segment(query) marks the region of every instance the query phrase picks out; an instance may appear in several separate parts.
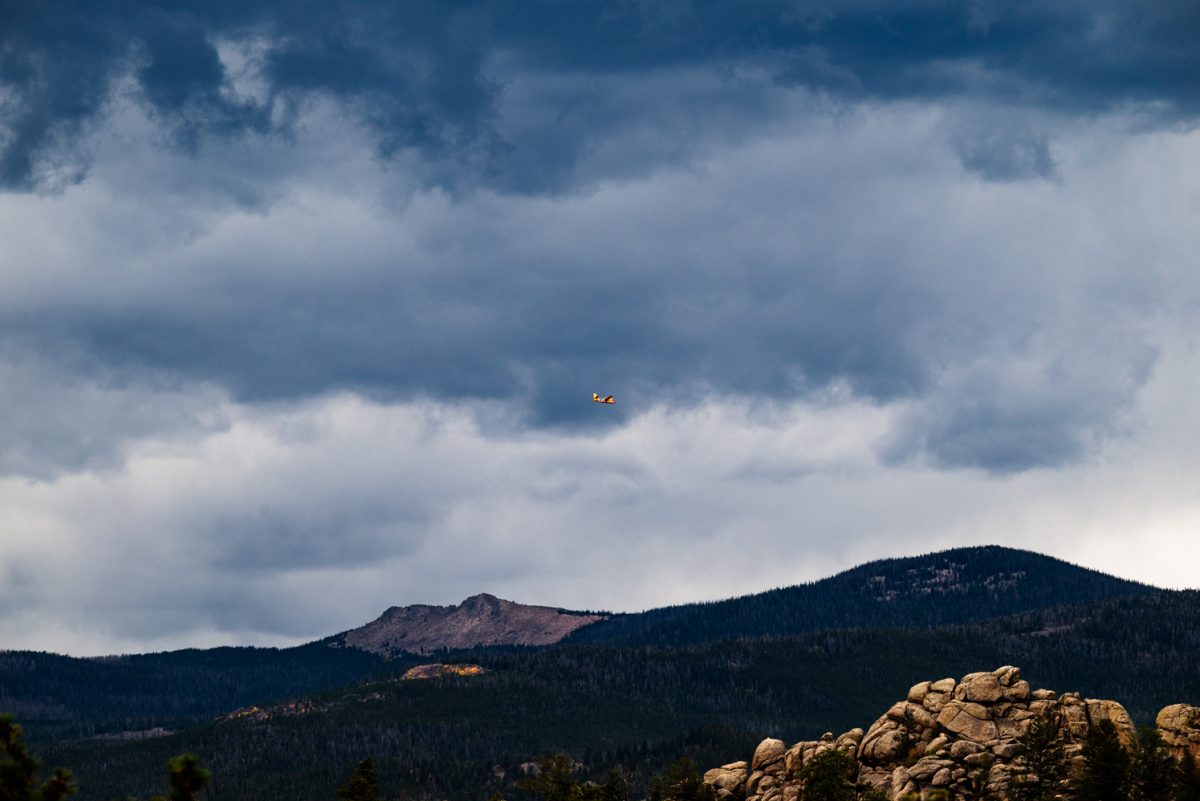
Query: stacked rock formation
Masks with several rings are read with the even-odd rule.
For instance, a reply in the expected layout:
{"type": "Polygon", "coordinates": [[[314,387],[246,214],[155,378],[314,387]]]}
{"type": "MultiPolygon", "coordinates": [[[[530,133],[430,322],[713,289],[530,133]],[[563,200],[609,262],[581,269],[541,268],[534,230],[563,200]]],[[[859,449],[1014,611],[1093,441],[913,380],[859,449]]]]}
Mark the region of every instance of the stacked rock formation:
{"type": "MultiPolygon", "coordinates": [[[[788,748],[780,739],[764,739],[749,762],[734,762],[707,772],[704,777],[722,801],[795,801],[800,793],[799,771],[813,756],[827,749],[841,749],[853,758],[858,789],[878,788],[894,801],[913,793],[923,797],[932,789],[941,788],[952,799],[973,799],[986,790],[1003,798],[1013,774],[1013,759],[1018,751],[1018,739],[1035,719],[1045,716],[1056,723],[1071,772],[1082,770],[1082,748],[1089,731],[1102,720],[1110,720],[1126,744],[1136,731],[1125,709],[1115,701],[1083,699],[1077,694],[1031,689],[1016,667],[1006,666],[991,672],[972,673],[957,681],[951,678],[921,682],[910,689],[906,700],[894,705],[865,731],[857,728],[836,737],[830,732],[815,741],[802,741],[788,748]]],[[[1178,754],[1187,748],[1200,757],[1200,708],[1174,704],[1160,712],[1157,721],[1165,742],[1178,754]]]]}
{"type": "Polygon", "coordinates": [[[1180,758],[1186,750],[1200,763],[1200,708],[1181,704],[1175,704],[1166,707],[1157,714],[1156,723],[1165,744],[1170,747],[1175,757],[1180,758]]]}

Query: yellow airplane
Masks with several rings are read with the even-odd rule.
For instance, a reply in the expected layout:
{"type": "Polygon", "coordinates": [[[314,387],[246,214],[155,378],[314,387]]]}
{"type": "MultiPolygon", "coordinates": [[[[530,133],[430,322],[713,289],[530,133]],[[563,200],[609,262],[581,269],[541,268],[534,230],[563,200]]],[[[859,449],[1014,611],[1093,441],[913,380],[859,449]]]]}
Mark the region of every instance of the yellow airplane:
{"type": "Polygon", "coordinates": [[[602,398],[594,391],[592,399],[594,402],[608,404],[615,404],[616,402],[612,394],[602,398]]]}

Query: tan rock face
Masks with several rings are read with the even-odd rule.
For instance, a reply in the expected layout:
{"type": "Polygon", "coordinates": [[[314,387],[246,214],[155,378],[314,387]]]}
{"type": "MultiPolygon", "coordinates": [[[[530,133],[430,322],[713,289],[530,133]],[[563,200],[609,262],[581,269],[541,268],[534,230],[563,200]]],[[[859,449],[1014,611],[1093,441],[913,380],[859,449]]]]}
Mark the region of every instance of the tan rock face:
{"type": "Polygon", "coordinates": [[[949,693],[953,691],[956,684],[956,680],[952,678],[945,678],[931,683],[930,688],[931,691],[942,693],[949,693]]]}
{"type": "Polygon", "coordinates": [[[418,605],[391,608],[375,621],[340,635],[340,642],[346,646],[386,655],[398,653],[430,653],[446,648],[455,649],[489,645],[546,645],[558,642],[577,629],[606,618],[602,616],[567,613],[555,608],[525,605],[482,594],[467,599],[457,606],[440,606],[418,605]]]}
{"type": "Polygon", "coordinates": [[[901,702],[892,706],[886,714],[888,718],[902,724],[907,720],[919,728],[932,728],[935,724],[935,717],[922,706],[911,702],[901,702]]]}
{"type": "MultiPolygon", "coordinates": [[[[910,792],[923,797],[936,788],[948,791],[951,799],[970,797],[987,769],[987,787],[1000,798],[1006,797],[1018,749],[1016,742],[1032,721],[1045,715],[1057,722],[1070,772],[1077,774],[1082,768],[1082,745],[1090,729],[1104,720],[1112,721],[1123,738],[1133,736],[1133,723],[1120,703],[1031,689],[1016,667],[1006,666],[990,672],[969,674],[960,681],[949,679],[919,683],[910,689],[905,700],[893,705],[865,733],[859,728],[835,737],[832,733],[785,748],[784,742],[771,738],[760,743],[749,763],[731,763],[704,774],[721,801],[797,801],[802,796],[799,775],[805,763],[824,750],[838,747],[855,759],[855,776],[859,789],[878,787],[893,801],[910,792]]],[[[1200,708],[1179,704],[1164,708],[1156,720],[1165,742],[1178,754],[1188,749],[1200,759],[1200,708]]]]}
{"type": "Polygon", "coordinates": [[[407,670],[402,676],[402,680],[433,679],[456,676],[475,676],[487,672],[483,667],[475,664],[452,664],[435,663],[415,666],[407,670]]]}
{"type": "Polygon", "coordinates": [[[716,788],[724,790],[735,795],[743,789],[747,775],[743,761],[741,769],[731,769],[727,767],[718,768],[708,771],[704,775],[704,781],[716,788]]]}
{"type": "Polygon", "coordinates": [[[993,671],[993,675],[997,678],[1003,687],[1010,687],[1021,679],[1021,673],[1019,668],[1014,666],[1004,666],[993,671]]]}
{"type": "Polygon", "coordinates": [[[1088,699],[1085,704],[1089,725],[1089,729],[1099,724],[1103,720],[1108,720],[1113,723],[1123,744],[1128,745],[1133,741],[1136,731],[1134,724],[1123,706],[1115,701],[1088,699]]]}
{"type": "Polygon", "coordinates": [[[882,764],[897,761],[902,757],[901,748],[904,741],[904,734],[897,728],[891,728],[881,731],[875,737],[867,736],[859,750],[859,757],[862,761],[873,764],[882,764]]]}
{"type": "Polygon", "coordinates": [[[999,700],[1003,695],[1003,689],[997,677],[991,673],[975,673],[964,677],[962,682],[954,689],[954,700],[982,703],[993,703],[999,700]]]}
{"type": "Polygon", "coordinates": [[[752,770],[761,770],[767,765],[781,759],[784,754],[786,749],[782,740],[771,738],[763,740],[756,749],[751,762],[752,770]]]}
{"type": "Polygon", "coordinates": [[[1200,761],[1200,708],[1183,704],[1175,704],[1166,707],[1157,714],[1156,724],[1162,735],[1163,740],[1172,750],[1175,756],[1179,757],[1186,751],[1191,753],[1193,757],[1200,761]]]}
{"type": "Polygon", "coordinates": [[[907,701],[918,704],[922,703],[929,692],[932,682],[926,681],[913,686],[908,692],[907,701]]]}
{"type": "Polygon", "coordinates": [[[949,697],[949,693],[937,692],[932,691],[927,694],[922,703],[923,707],[930,712],[935,715],[940,713],[949,697]]]}
{"type": "Polygon", "coordinates": [[[955,700],[949,702],[938,716],[937,723],[940,727],[951,734],[980,744],[997,738],[998,730],[995,722],[991,720],[988,710],[981,705],[973,702],[955,700]]]}
{"type": "Polygon", "coordinates": [[[1068,734],[1069,739],[1083,741],[1088,731],[1088,722],[1086,714],[1086,708],[1082,703],[1077,694],[1064,694],[1060,700],[1060,712],[1062,723],[1068,734]]]}
{"type": "Polygon", "coordinates": [[[1019,680],[1008,686],[1004,687],[1003,696],[1005,700],[1017,702],[1029,701],[1031,696],[1031,691],[1029,683],[1023,680],[1019,680]]]}

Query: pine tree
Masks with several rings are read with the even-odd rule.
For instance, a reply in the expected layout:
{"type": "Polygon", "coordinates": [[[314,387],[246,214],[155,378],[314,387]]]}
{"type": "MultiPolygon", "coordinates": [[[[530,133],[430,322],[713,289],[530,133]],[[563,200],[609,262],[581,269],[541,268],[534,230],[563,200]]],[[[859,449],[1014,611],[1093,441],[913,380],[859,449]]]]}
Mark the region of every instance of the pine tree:
{"type": "Polygon", "coordinates": [[[1089,731],[1082,753],[1085,763],[1083,773],[1076,786],[1076,801],[1127,801],[1129,796],[1130,776],[1130,755],[1121,743],[1114,725],[1110,720],[1103,720],[1089,731]]]}
{"type": "Polygon", "coordinates": [[[689,758],[685,757],[672,764],[668,770],[662,785],[663,801],[715,801],[715,793],[711,785],[704,782],[701,776],[689,758]]]}
{"type": "Polygon", "coordinates": [[[1131,770],[1131,798],[1135,801],[1169,801],[1176,781],[1176,766],[1157,729],[1142,726],[1139,730],[1134,749],[1131,770]]]}
{"type": "Polygon", "coordinates": [[[607,775],[601,787],[600,796],[601,801],[629,801],[629,788],[627,779],[621,770],[613,769],[607,775]]]}
{"type": "Polygon", "coordinates": [[[1058,727],[1052,718],[1043,716],[1033,721],[1019,739],[1013,780],[1007,793],[1013,801],[1049,801],[1055,797],[1062,784],[1066,771],[1063,746],[1058,738],[1058,727]]]}
{"type": "Polygon", "coordinates": [[[211,780],[211,772],[199,766],[199,758],[193,754],[184,754],[171,759],[168,764],[168,774],[169,796],[170,801],[195,801],[196,797],[207,787],[211,780]]]}
{"type": "Polygon", "coordinates": [[[518,789],[535,794],[544,801],[569,801],[574,785],[572,777],[573,769],[571,757],[561,754],[545,757],[538,770],[532,775],[517,782],[518,789]]]}
{"type": "Polygon", "coordinates": [[[799,774],[801,784],[800,801],[854,801],[855,793],[850,777],[855,763],[851,757],[841,750],[830,748],[815,755],[804,764],[799,774]]]}
{"type": "Polygon", "coordinates": [[[13,722],[10,715],[0,715],[0,801],[61,801],[78,790],[71,773],[58,767],[49,779],[39,785],[35,776],[41,763],[28,752],[25,745],[22,726],[13,722]]]}
{"type": "Polygon", "coordinates": [[[378,776],[372,757],[368,757],[358,762],[347,783],[337,790],[337,796],[344,801],[380,801],[378,786],[378,776]]]}
{"type": "Polygon", "coordinates": [[[917,727],[915,716],[910,708],[906,707],[900,724],[899,737],[896,752],[902,763],[907,766],[914,764],[919,758],[921,751],[916,735],[917,727]]]}
{"type": "Polygon", "coordinates": [[[1185,750],[1177,765],[1173,793],[1173,801],[1200,801],[1200,771],[1190,750],[1185,750]]]}

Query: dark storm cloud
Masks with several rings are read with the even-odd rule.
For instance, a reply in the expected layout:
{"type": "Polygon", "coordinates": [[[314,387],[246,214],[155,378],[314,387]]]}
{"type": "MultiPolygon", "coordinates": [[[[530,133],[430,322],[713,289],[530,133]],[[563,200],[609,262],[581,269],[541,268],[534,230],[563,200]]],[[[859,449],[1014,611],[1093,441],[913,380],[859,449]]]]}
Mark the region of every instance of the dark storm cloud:
{"type": "MultiPolygon", "coordinates": [[[[11,189],[34,186],[76,138],[105,109],[121,79],[132,78],[136,93],[184,144],[247,130],[288,134],[297,106],[314,97],[330,97],[376,130],[376,146],[385,155],[416,148],[429,162],[429,180],[451,187],[464,182],[527,192],[567,188],[577,160],[612,130],[647,122],[611,113],[611,86],[587,81],[618,76],[636,83],[657,72],[688,69],[722,72],[753,67],[765,77],[757,87],[740,84],[723,99],[705,96],[705,113],[719,119],[721,105],[733,109],[771,82],[810,87],[847,99],[945,98],[969,93],[1001,101],[1089,114],[1139,104],[1160,121],[1192,120],[1200,108],[1200,7],[1191,2],[924,2],[867,0],[800,4],[771,0],[750,3],[508,2],[397,4],[279,0],[257,3],[14,0],[0,9],[0,181],[11,189]],[[536,98],[525,125],[507,130],[497,124],[498,106],[515,74],[568,75],[579,90],[568,94],[550,91],[536,98]],[[264,85],[259,94],[238,93],[216,49],[221,42],[257,42],[251,70],[264,85]]],[[[1012,158],[1040,169],[1042,155],[1019,142],[1012,158]]],[[[986,176],[995,158],[967,149],[963,156],[986,176]]]]}
{"type": "Polygon", "coordinates": [[[460,205],[428,237],[451,235],[457,240],[452,255],[430,250],[415,255],[416,269],[403,256],[382,265],[363,264],[361,255],[341,253],[334,242],[292,265],[295,276],[275,276],[255,262],[268,256],[231,252],[224,258],[244,260],[242,270],[201,280],[178,294],[166,289],[152,295],[152,304],[70,310],[7,320],[5,336],[51,352],[99,354],[94,363],[77,357],[73,369],[86,376],[98,367],[217,383],[242,401],[266,403],[347,388],[385,401],[424,396],[441,400],[506,398],[519,402],[525,420],[536,425],[606,426],[627,420],[629,408],[643,408],[666,397],[691,402],[709,392],[792,397],[843,379],[856,392],[884,400],[911,395],[926,386],[927,368],[917,335],[929,291],[898,271],[865,276],[862,265],[824,265],[819,254],[743,255],[736,235],[728,242],[720,227],[747,216],[762,198],[745,195],[726,198],[694,220],[663,207],[658,199],[643,218],[615,209],[569,211],[542,222],[533,208],[508,214],[503,237],[484,221],[491,212],[460,205]],[[593,390],[621,392],[620,403],[600,416],[579,398],[593,390]],[[563,225],[568,232],[563,243],[520,244],[539,237],[541,225],[563,225]],[[683,252],[659,238],[665,224],[693,244],[683,252]],[[624,248],[606,241],[624,238],[624,248]]]}
{"type": "MultiPolygon", "coordinates": [[[[401,210],[378,208],[368,199],[390,190],[389,178],[350,141],[334,155],[304,140],[295,145],[321,167],[293,192],[321,199],[314,205],[281,203],[260,214],[224,216],[212,231],[185,221],[213,212],[160,195],[153,210],[186,236],[159,241],[159,218],[106,228],[104,250],[65,236],[69,280],[0,310],[0,335],[31,363],[41,359],[92,388],[86,392],[52,390],[55,403],[15,398],[28,413],[6,429],[5,471],[43,476],[84,465],[113,464],[112,442],[190,426],[173,398],[188,396],[196,386],[221,388],[235,401],[260,404],[348,391],[386,402],[428,398],[441,402],[505,400],[512,413],[503,422],[594,432],[623,423],[657,403],[691,407],[718,395],[805,401],[831,389],[876,402],[918,404],[886,451],[895,462],[925,456],[934,464],[1002,472],[1078,460],[1111,433],[1147,373],[1134,307],[1109,319],[1091,313],[1091,304],[1153,304],[1158,282],[1125,277],[1121,231],[1093,228],[1094,209],[1062,183],[1012,184],[978,197],[945,146],[929,146],[924,113],[893,110],[822,123],[800,118],[786,134],[718,153],[697,166],[558,198],[415,194],[401,210]],[[1099,260],[1084,264],[1071,243],[1083,233],[1074,225],[1109,237],[1099,260]],[[113,382],[158,390],[140,414],[119,414],[130,406],[113,382]],[[586,401],[591,391],[618,393],[619,404],[599,411],[586,401]],[[72,403],[91,396],[107,400],[75,415],[72,403]],[[1100,341],[1092,328],[1112,330],[1114,339],[1100,341]],[[1047,366],[1042,372],[1021,372],[1028,361],[1047,366]],[[103,437],[90,432],[104,413],[103,437]]],[[[217,153],[102,165],[93,182],[50,202],[70,218],[85,218],[117,174],[137,197],[175,165],[196,163],[197,177],[254,160],[233,146],[217,153]]],[[[293,529],[285,522],[264,527],[282,536],[293,529]]],[[[17,280],[10,298],[30,294],[17,280]]]]}
{"type": "Polygon", "coordinates": [[[1042,394],[1010,392],[1004,361],[1071,307],[1069,296],[1117,296],[1128,287],[1074,281],[1056,230],[1012,237],[1012,222],[960,220],[947,188],[962,177],[893,125],[920,125],[900,114],[855,143],[858,110],[959,103],[970,108],[937,134],[971,176],[1012,186],[1061,176],[1050,129],[1027,116],[1063,119],[1131,108],[1150,124],[1193,120],[1198,109],[1200,11],[1193,4],[916,2],[597,3],[97,2],[12,2],[0,9],[0,182],[13,190],[55,186],[80,177],[99,126],[119,128],[96,183],[128,203],[121,221],[86,208],[104,232],[84,243],[49,299],[0,307],[0,338],[107,397],[105,437],[68,408],[28,401],[29,417],[0,436],[0,470],[40,476],[109,462],[120,441],[173,427],[169,402],[153,414],[127,416],[113,382],[163,386],[180,395],[214,385],[238,402],[286,401],[346,390],[381,400],[512,400],[525,424],[593,429],[621,424],[654,403],[700,403],[714,394],[803,400],[832,387],[875,402],[927,400],[888,455],[1003,471],[1071,461],[1108,432],[1139,386],[1133,355],[1112,364],[1088,335],[1046,336],[1037,357],[1082,365],[1042,394]],[[246,239],[212,244],[222,213],[261,213],[246,239]],[[362,230],[374,193],[400,196],[381,230],[362,230]],[[304,191],[317,213],[276,223],[271,213],[304,191]],[[843,116],[844,131],[826,139],[805,128],[831,108],[843,116]],[[584,400],[591,391],[619,392],[620,403],[600,416],[584,400]],[[1064,282],[1043,287],[1034,275],[1064,272],[1064,282]],[[360,134],[379,158],[363,169],[360,134]],[[119,125],[139,113],[152,132],[119,125]],[[722,175],[679,177],[697,164],[722,175]],[[1043,246],[1017,254],[1014,241],[1043,246]]]}

